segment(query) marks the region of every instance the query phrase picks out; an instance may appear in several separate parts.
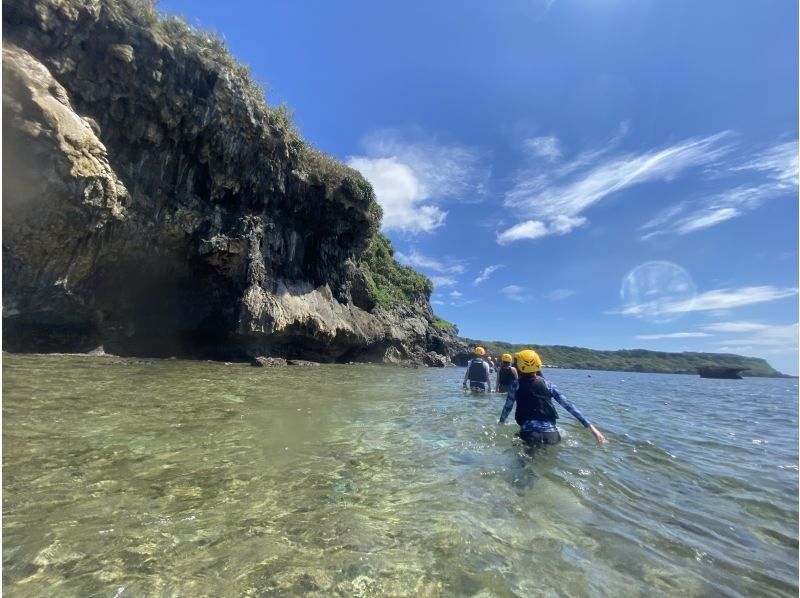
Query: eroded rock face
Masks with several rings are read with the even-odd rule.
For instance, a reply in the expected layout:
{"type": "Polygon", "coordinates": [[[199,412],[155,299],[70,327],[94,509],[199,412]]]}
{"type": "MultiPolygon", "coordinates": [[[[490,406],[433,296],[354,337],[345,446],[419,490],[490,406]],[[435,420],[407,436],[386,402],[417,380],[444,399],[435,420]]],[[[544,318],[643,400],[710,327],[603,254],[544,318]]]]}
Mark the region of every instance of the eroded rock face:
{"type": "Polygon", "coordinates": [[[360,175],[310,150],[286,131],[286,122],[264,107],[237,68],[205,47],[193,47],[192,39],[155,26],[140,4],[119,0],[4,0],[3,95],[3,347],[12,351],[87,351],[102,345],[108,353],[150,356],[189,356],[244,360],[260,354],[325,361],[418,361],[432,365],[454,352],[454,338],[433,328],[430,304],[397,306],[388,311],[378,306],[358,264],[377,227],[375,212],[360,175]]]}

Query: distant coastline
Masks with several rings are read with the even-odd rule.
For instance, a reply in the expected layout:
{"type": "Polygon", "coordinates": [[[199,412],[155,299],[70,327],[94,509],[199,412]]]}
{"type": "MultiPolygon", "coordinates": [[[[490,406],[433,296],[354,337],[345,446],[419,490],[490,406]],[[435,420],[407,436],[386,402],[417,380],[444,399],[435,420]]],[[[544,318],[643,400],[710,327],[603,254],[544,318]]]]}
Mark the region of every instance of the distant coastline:
{"type": "MultiPolygon", "coordinates": [[[[709,367],[741,368],[743,377],[798,378],[776,370],[764,359],[731,354],[687,352],[675,353],[639,349],[608,351],[569,346],[553,345],[517,344],[500,341],[488,341],[461,337],[462,341],[471,347],[478,345],[485,347],[488,355],[499,358],[503,353],[513,353],[530,347],[539,353],[546,368],[554,368],[628,372],[685,374],[698,376],[698,368],[709,367]]],[[[452,358],[455,364],[463,365],[469,357],[469,353],[452,358]]]]}

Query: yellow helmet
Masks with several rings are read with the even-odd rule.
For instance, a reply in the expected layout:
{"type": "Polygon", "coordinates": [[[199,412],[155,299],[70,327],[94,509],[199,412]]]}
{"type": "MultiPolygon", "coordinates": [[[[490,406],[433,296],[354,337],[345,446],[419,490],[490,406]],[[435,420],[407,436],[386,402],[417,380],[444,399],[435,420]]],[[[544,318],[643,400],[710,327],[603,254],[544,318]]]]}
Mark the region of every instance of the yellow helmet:
{"type": "Polygon", "coordinates": [[[512,362],[512,358],[510,354],[506,353],[505,352],[502,356],[502,362],[506,363],[510,363],[512,362]]]}
{"type": "Polygon", "coordinates": [[[477,346],[474,351],[474,354],[480,356],[486,355],[485,354],[486,352],[484,348],[480,346],[477,346]]]}
{"type": "Polygon", "coordinates": [[[523,373],[532,373],[540,371],[542,367],[542,363],[541,359],[537,353],[529,348],[518,353],[517,360],[517,368],[523,373]]]}

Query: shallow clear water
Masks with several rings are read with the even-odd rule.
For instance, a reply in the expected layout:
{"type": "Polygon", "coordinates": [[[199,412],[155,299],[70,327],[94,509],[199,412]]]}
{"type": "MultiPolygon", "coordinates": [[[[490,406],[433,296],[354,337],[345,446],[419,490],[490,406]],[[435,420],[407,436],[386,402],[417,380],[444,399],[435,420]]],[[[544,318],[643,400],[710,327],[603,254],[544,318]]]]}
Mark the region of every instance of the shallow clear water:
{"type": "Polygon", "coordinates": [[[65,356],[5,355],[3,359],[3,591],[10,596],[495,596],[796,596],[798,592],[798,389],[796,380],[706,380],[691,376],[549,370],[545,373],[611,440],[602,447],[562,409],[563,444],[531,455],[515,439],[516,425],[496,426],[503,399],[465,396],[459,387],[463,369],[405,369],[365,365],[264,369],[238,364],[65,356]]]}

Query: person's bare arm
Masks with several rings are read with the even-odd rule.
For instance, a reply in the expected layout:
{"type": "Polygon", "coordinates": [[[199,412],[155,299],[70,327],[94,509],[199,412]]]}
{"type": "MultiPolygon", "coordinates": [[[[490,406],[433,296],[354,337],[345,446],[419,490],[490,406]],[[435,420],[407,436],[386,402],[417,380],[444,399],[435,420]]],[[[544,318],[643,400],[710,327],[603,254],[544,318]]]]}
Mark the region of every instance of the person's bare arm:
{"type": "Polygon", "coordinates": [[[595,424],[590,424],[589,429],[592,433],[598,442],[602,444],[607,442],[607,440],[604,436],[594,425],[595,424]]]}

